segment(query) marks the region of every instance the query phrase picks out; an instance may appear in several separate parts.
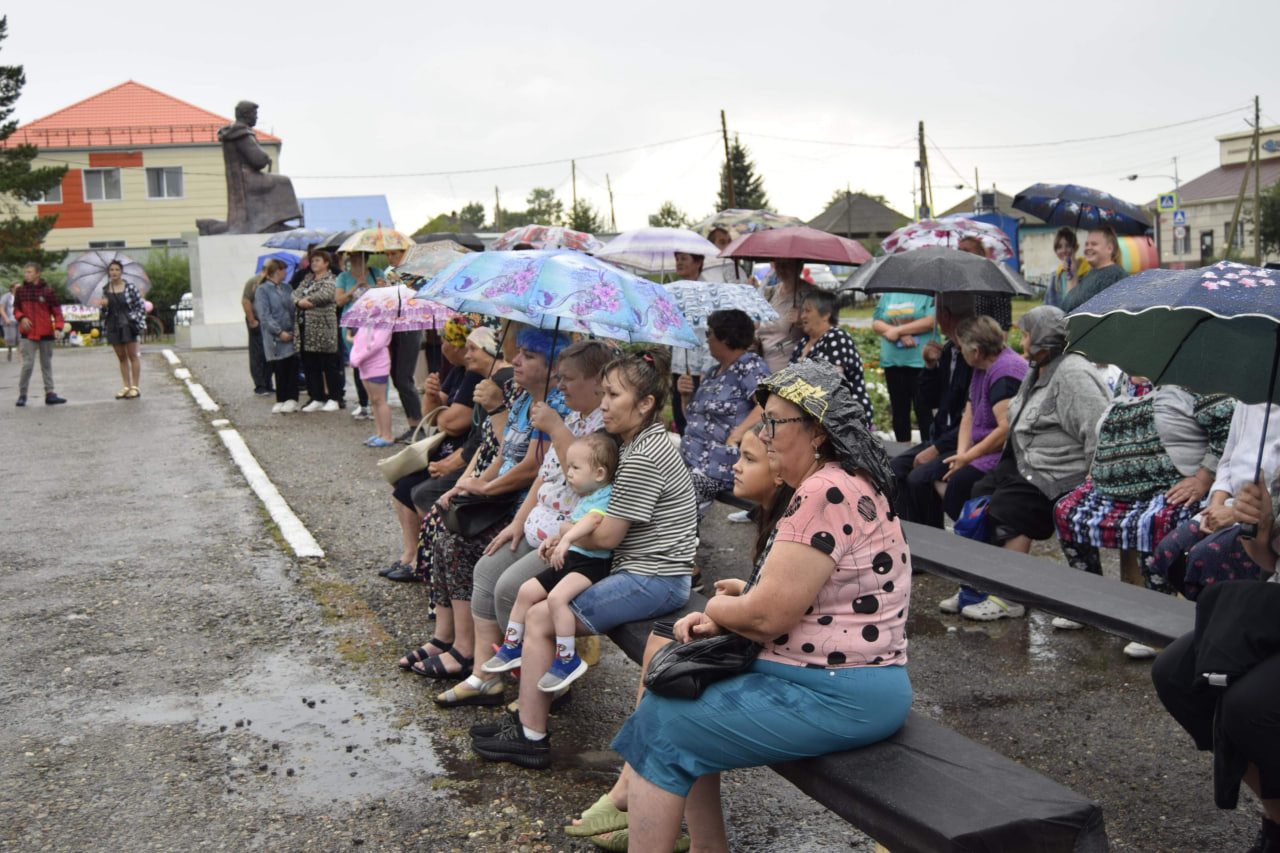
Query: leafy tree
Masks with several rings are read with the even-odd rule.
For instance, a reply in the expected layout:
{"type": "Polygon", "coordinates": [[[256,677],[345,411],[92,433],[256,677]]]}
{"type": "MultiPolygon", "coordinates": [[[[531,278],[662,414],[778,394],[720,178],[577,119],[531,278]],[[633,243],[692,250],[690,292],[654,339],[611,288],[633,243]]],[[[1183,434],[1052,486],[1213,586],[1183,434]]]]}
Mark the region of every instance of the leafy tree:
{"type": "Polygon", "coordinates": [[[581,231],[593,234],[605,230],[605,222],[596,207],[584,199],[579,199],[572,205],[569,220],[568,227],[574,230],[581,231]]]}
{"type": "Polygon", "coordinates": [[[448,213],[442,213],[433,218],[426,223],[414,232],[413,236],[417,236],[425,234],[443,232],[451,232],[456,231],[456,221],[450,217],[448,213]]]}
{"type": "Polygon", "coordinates": [[[762,177],[756,174],[756,164],[749,159],[749,149],[741,144],[736,134],[730,146],[729,159],[732,169],[734,196],[734,204],[730,204],[728,186],[728,164],[722,164],[720,174],[720,189],[717,202],[717,210],[722,210],[732,207],[743,209],[768,209],[769,203],[763,187],[762,177]]]}
{"type": "Polygon", "coordinates": [[[887,198],[881,194],[874,194],[865,190],[853,191],[851,192],[846,189],[836,189],[827,204],[828,207],[841,201],[848,195],[860,195],[878,203],[886,205],[889,204],[887,198]]]}
{"type": "Polygon", "coordinates": [[[143,265],[151,284],[147,299],[153,303],[154,309],[153,313],[163,321],[166,332],[172,332],[174,309],[182,295],[190,291],[190,265],[188,255],[182,251],[172,251],[166,248],[155,248],[150,251],[143,265]]]}
{"type": "Polygon", "coordinates": [[[1277,182],[1261,194],[1261,203],[1256,230],[1256,237],[1259,241],[1264,255],[1280,252],[1280,182],[1277,182]]]}
{"type": "Polygon", "coordinates": [[[652,214],[648,218],[649,227],[665,227],[688,228],[691,223],[690,218],[671,201],[664,201],[656,214],[652,214]]]}
{"type": "Polygon", "coordinates": [[[478,202],[471,202],[464,206],[458,214],[458,219],[459,223],[469,225],[477,229],[482,229],[485,221],[485,209],[484,205],[478,202]]]}
{"type": "Polygon", "coordinates": [[[503,208],[502,211],[500,225],[495,221],[494,228],[498,230],[506,231],[526,225],[533,224],[533,220],[527,211],[513,211],[503,208]]]}
{"type": "MultiPolygon", "coordinates": [[[[564,225],[565,214],[563,201],[556,198],[554,188],[534,188],[526,199],[528,207],[526,212],[533,224],[552,226],[564,225]]],[[[504,218],[504,225],[508,228],[516,226],[507,226],[504,218]]]]}
{"type": "MultiPolygon", "coordinates": [[[[27,144],[8,146],[4,143],[16,130],[18,122],[10,119],[26,81],[23,66],[0,66],[0,131],[0,172],[0,204],[6,217],[0,221],[0,268],[11,270],[33,260],[48,268],[62,261],[67,252],[46,252],[41,249],[44,239],[57,220],[57,215],[29,217],[23,215],[20,203],[37,201],[45,192],[58,187],[67,171],[66,167],[32,169],[31,165],[38,152],[37,146],[27,144]]],[[[7,16],[0,17],[0,43],[7,37],[7,16]]]]}

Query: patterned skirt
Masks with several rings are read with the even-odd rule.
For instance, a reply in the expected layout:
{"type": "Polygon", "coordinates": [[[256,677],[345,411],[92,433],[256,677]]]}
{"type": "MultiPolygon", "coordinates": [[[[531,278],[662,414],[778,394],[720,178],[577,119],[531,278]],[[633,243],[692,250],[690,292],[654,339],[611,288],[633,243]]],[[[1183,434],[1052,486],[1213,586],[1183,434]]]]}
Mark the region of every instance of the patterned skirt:
{"type": "Polygon", "coordinates": [[[1116,500],[1093,490],[1092,479],[1087,481],[1059,500],[1053,510],[1058,537],[1063,541],[1087,543],[1099,548],[1126,549],[1149,553],[1155,550],[1157,544],[1174,529],[1198,513],[1202,505],[1200,501],[1178,506],[1166,504],[1163,492],[1147,499],[1124,501],[1116,500]]]}

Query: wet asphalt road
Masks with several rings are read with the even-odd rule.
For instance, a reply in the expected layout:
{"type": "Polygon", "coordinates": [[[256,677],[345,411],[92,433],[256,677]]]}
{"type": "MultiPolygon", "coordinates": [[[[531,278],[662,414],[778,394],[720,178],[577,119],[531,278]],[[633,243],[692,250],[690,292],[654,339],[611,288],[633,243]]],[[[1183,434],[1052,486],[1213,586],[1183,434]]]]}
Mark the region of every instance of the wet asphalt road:
{"type": "MultiPolygon", "coordinates": [[[[271,416],[271,399],[252,396],[244,352],[177,353],[223,409],[201,413],[155,347],[145,350],[141,400],[115,401],[119,378],[108,349],[58,350],[53,361],[67,406],[15,408],[18,362],[0,362],[0,440],[9,464],[0,503],[0,614],[7,641],[0,649],[0,849],[79,851],[162,850],[595,850],[556,828],[604,791],[619,763],[607,746],[632,701],[638,669],[607,642],[574,701],[553,722],[554,769],[544,774],[481,762],[469,752],[465,730],[490,710],[439,711],[429,699],[439,687],[397,670],[393,659],[429,636],[421,587],[384,582],[375,572],[398,552],[398,532],[373,451],[359,445],[370,430],[344,413],[271,416]],[[209,424],[227,417],[326,553],[323,560],[293,560],[209,424]]],[[[951,591],[935,578],[915,578],[910,657],[917,709],[1102,803],[1114,850],[1244,851],[1256,827],[1255,806],[1247,794],[1235,813],[1212,808],[1209,763],[1160,709],[1149,683],[1149,663],[1124,660],[1121,640],[1093,630],[1055,634],[1044,613],[980,628],[933,609],[951,591]]],[[[869,841],[764,769],[728,775],[725,800],[735,850],[871,850],[869,841]]],[[[704,527],[700,563],[711,578],[741,574],[749,556],[751,532],[716,509],[704,527]]]]}

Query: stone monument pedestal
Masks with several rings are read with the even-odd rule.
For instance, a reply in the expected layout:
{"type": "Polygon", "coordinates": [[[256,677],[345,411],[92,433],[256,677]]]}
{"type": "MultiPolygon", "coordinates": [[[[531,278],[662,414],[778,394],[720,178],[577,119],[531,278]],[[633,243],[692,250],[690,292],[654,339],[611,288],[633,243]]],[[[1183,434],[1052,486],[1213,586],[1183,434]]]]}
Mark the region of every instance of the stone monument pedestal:
{"type": "Polygon", "coordinates": [[[190,264],[193,301],[192,324],[188,327],[177,327],[175,338],[178,345],[196,349],[218,349],[247,348],[248,340],[241,300],[244,283],[255,271],[258,257],[276,250],[267,249],[262,244],[269,235],[263,234],[231,235],[206,235],[186,234],[190,264]]]}

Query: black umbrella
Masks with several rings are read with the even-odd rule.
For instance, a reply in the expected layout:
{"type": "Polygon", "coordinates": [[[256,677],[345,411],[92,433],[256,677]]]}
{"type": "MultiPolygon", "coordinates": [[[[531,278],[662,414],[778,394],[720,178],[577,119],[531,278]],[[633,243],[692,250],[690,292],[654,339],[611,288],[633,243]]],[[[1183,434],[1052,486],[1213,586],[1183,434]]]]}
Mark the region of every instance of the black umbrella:
{"type": "Polygon", "coordinates": [[[1068,184],[1035,184],[1018,193],[1012,204],[1013,208],[1037,216],[1050,225],[1089,229],[1108,225],[1119,235],[1142,235],[1152,226],[1144,211],[1137,205],[1096,189],[1068,184]]]}
{"type": "Polygon", "coordinates": [[[358,229],[352,229],[338,232],[333,234],[317,245],[317,248],[329,251],[336,251],[341,245],[347,239],[356,233],[358,229]]]}
{"type": "Polygon", "coordinates": [[[1006,265],[976,255],[945,247],[928,247],[907,252],[878,257],[865,264],[845,280],[839,290],[844,291],[921,293],[930,295],[948,292],[992,293],[1013,295],[1033,292],[1020,275],[1006,265]]]}
{"type": "Polygon", "coordinates": [[[473,234],[467,234],[452,232],[437,232],[413,236],[416,243],[427,243],[445,240],[450,240],[474,251],[485,251],[485,244],[473,234]]]}

